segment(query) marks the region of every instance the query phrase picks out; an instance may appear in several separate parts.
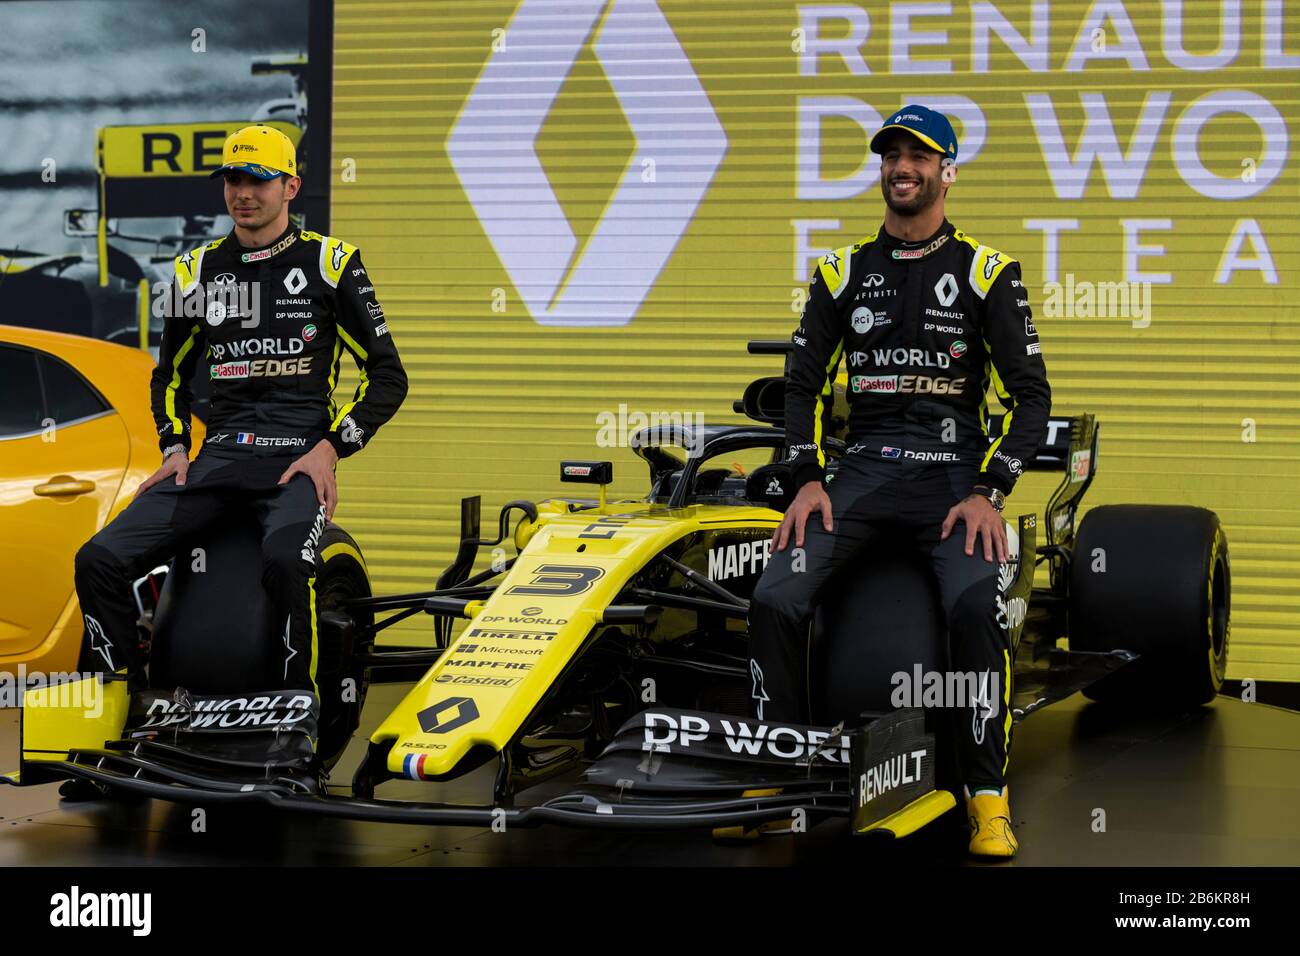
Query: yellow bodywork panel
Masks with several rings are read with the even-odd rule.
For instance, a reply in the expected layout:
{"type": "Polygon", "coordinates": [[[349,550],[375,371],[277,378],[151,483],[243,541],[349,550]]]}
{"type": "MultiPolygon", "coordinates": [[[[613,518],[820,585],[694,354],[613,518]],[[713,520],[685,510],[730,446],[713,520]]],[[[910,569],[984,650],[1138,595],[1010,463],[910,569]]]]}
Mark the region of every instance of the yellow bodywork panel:
{"type": "Polygon", "coordinates": [[[672,543],[699,531],[778,524],[781,515],[763,507],[701,505],[671,511],[660,505],[632,501],[573,513],[558,513],[542,505],[537,522],[530,525],[526,547],[490,598],[470,605],[471,620],[441,658],[370,737],[373,743],[393,741],[387,764],[390,772],[416,779],[434,779],[451,773],[472,747],[483,744],[497,751],[505,748],[586,641],[603,613],[635,575],[672,543]]]}
{"type": "Polygon", "coordinates": [[[909,835],[937,818],[956,806],[956,800],[952,793],[946,790],[934,790],[920,797],[893,813],[858,830],[859,834],[887,832],[896,838],[909,835]]]}
{"type": "Polygon", "coordinates": [[[37,762],[56,762],[66,760],[70,749],[102,749],[106,742],[120,738],[125,727],[129,706],[129,697],[126,681],[102,682],[97,676],[47,687],[28,689],[24,696],[22,720],[22,760],[37,762]]]}

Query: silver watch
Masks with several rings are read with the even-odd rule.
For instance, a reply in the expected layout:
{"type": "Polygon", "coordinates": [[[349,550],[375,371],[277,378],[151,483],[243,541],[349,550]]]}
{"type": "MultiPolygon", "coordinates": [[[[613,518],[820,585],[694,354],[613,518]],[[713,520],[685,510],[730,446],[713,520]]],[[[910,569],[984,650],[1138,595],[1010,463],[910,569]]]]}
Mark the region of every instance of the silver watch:
{"type": "Polygon", "coordinates": [[[164,460],[171,455],[177,453],[185,453],[187,449],[183,443],[177,443],[166,447],[162,451],[162,456],[164,460]]]}
{"type": "Polygon", "coordinates": [[[989,500],[994,509],[1000,513],[1003,511],[1006,499],[1004,493],[998,489],[982,485],[977,485],[972,490],[973,495],[984,497],[989,500]]]}

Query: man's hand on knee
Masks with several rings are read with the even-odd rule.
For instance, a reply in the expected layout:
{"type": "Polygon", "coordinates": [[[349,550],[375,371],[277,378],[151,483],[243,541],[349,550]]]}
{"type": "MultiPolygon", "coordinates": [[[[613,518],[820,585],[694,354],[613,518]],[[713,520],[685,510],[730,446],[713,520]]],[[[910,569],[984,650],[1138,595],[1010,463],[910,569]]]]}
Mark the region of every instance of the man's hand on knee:
{"type": "Polygon", "coordinates": [[[279,479],[278,484],[282,485],[286,483],[296,474],[304,474],[311,478],[317,493],[318,502],[326,507],[326,518],[331,520],[337,503],[337,494],[334,467],[338,460],[338,455],[329,441],[322,439],[307,453],[293,462],[279,479]]]}
{"type": "Polygon", "coordinates": [[[941,541],[947,539],[958,521],[964,521],[966,529],[965,554],[973,555],[977,537],[982,537],[985,561],[993,562],[995,553],[999,563],[1005,563],[1009,556],[1005,525],[1001,515],[986,498],[978,495],[971,495],[951,508],[942,525],[941,541]]]}
{"type": "Polygon", "coordinates": [[[139,495],[168,478],[175,476],[175,484],[184,486],[190,462],[186,453],[182,452],[175,452],[167,457],[157,471],[141,482],[135,494],[139,495]]]}
{"type": "Polygon", "coordinates": [[[812,512],[820,512],[824,529],[828,532],[833,530],[831,502],[822,483],[818,480],[805,483],[799,490],[794,500],[785,513],[783,520],[776,530],[773,540],[777,551],[784,551],[790,538],[790,531],[794,530],[794,543],[796,547],[803,547],[805,525],[812,512]]]}

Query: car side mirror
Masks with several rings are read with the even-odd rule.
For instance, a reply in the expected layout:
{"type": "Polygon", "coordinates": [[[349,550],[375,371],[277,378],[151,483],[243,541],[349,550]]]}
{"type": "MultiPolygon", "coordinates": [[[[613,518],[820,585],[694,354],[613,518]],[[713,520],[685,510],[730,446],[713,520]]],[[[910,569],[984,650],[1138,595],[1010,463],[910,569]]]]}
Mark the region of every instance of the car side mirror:
{"type": "MultiPolygon", "coordinates": [[[[63,215],[63,232],[67,237],[92,238],[97,236],[99,225],[99,211],[92,209],[66,209],[63,215]]],[[[117,235],[117,221],[109,219],[105,223],[107,235],[117,235]]]]}
{"type": "Polygon", "coordinates": [[[560,477],[562,482],[569,482],[605,485],[612,482],[612,461],[591,461],[567,460],[561,462],[560,477]]]}

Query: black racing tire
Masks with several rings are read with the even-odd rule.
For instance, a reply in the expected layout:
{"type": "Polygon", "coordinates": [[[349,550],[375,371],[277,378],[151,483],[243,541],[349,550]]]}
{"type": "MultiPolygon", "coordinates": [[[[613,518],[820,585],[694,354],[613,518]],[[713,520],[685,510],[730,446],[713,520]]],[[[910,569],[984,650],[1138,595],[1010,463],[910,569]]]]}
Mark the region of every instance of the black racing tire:
{"type": "Polygon", "coordinates": [[[328,770],[338,761],[358,725],[368,689],[366,673],[358,658],[369,650],[374,637],[364,637],[373,621],[373,613],[341,610],[345,599],[372,596],[368,575],[360,548],[343,529],[331,523],[327,525],[316,552],[315,602],[318,646],[316,681],[321,705],[317,757],[323,769],[328,770]],[[346,617],[351,625],[338,626],[337,622],[346,617]]]}
{"type": "Polygon", "coordinates": [[[1216,514],[1205,509],[1185,506],[1109,505],[1088,510],[1077,533],[1069,580],[1068,634],[1071,649],[1086,651],[1130,650],[1141,657],[1083,691],[1091,700],[1147,710],[1176,710],[1210,703],[1223,683],[1227,662],[1230,628],[1230,568],[1227,538],[1216,514]]]}
{"type": "MultiPolygon", "coordinates": [[[[949,638],[938,585],[931,567],[901,539],[882,538],[876,546],[848,565],[829,582],[814,617],[810,655],[810,687],[813,723],[830,726],[842,720],[851,728],[863,724],[859,717],[865,711],[894,712],[895,674],[950,672],[949,638]]],[[[956,750],[960,719],[955,708],[927,707],[924,712],[926,730],[935,735],[937,755],[936,786],[961,796],[961,779],[956,750]]]]}

